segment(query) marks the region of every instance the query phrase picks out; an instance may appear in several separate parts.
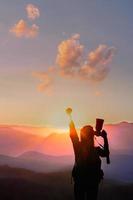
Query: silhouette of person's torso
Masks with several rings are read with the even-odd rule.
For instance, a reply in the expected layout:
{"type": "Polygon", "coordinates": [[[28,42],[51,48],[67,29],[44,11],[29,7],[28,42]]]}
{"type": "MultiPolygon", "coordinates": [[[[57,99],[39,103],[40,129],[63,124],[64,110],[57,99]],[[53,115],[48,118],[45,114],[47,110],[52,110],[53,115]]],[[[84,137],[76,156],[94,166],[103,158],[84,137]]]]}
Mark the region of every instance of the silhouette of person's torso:
{"type": "Polygon", "coordinates": [[[99,156],[100,148],[98,147],[94,147],[91,149],[84,148],[83,144],[80,142],[78,142],[77,145],[74,146],[75,158],[75,164],[73,168],[72,175],[74,179],[74,181],[79,182],[83,184],[98,184],[101,179],[103,175],[103,173],[101,169],[101,160],[99,156]]]}

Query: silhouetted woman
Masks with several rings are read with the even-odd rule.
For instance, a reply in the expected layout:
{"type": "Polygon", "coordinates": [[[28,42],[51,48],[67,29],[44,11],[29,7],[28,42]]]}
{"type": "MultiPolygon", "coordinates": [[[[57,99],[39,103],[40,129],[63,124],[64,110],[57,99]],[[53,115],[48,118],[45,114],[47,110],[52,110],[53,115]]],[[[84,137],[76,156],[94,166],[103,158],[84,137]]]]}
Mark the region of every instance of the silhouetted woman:
{"type": "Polygon", "coordinates": [[[70,123],[70,136],[73,146],[75,157],[75,164],[72,171],[72,175],[74,182],[74,192],[75,200],[86,200],[84,199],[91,200],[97,200],[98,188],[100,181],[103,177],[103,172],[101,169],[101,161],[100,156],[102,157],[106,157],[109,155],[108,144],[107,135],[105,131],[103,130],[101,134],[101,135],[104,139],[104,147],[103,149],[99,147],[94,147],[94,132],[93,127],[92,127],[88,125],[83,127],[80,132],[80,142],[75,127],[73,120],[70,123]]]}

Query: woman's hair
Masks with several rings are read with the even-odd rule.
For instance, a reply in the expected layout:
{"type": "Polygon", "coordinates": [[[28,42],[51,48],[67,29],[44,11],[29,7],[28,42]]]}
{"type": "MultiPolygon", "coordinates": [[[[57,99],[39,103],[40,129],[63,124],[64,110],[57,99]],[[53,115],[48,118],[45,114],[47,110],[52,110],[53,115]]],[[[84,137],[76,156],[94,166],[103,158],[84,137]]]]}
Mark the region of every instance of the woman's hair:
{"type": "Polygon", "coordinates": [[[88,142],[86,143],[90,142],[93,142],[94,145],[94,131],[92,126],[88,125],[87,125],[83,127],[80,132],[80,136],[81,142],[88,142]]]}

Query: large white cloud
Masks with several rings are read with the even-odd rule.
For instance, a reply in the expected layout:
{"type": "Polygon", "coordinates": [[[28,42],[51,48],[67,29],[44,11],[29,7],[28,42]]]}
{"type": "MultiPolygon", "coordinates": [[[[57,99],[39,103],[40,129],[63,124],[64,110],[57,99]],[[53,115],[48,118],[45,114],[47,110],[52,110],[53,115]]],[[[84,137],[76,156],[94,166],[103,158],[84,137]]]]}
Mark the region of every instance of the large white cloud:
{"type": "Polygon", "coordinates": [[[39,31],[39,27],[35,24],[31,25],[33,26],[28,26],[28,24],[22,19],[18,21],[17,24],[14,25],[10,30],[11,34],[12,33],[17,37],[33,38],[36,37],[39,31]]]}
{"type": "Polygon", "coordinates": [[[28,18],[33,20],[39,17],[40,17],[40,12],[38,8],[34,5],[32,4],[28,4],[26,7],[27,14],[28,18]]]}
{"type": "Polygon", "coordinates": [[[100,44],[97,48],[85,55],[84,50],[84,46],[80,44],[80,36],[79,34],[75,34],[70,38],[66,40],[61,41],[59,45],[58,46],[57,52],[56,61],[55,65],[57,65],[54,71],[51,71],[51,73],[49,73],[49,67],[48,70],[44,72],[45,76],[41,76],[42,80],[41,91],[45,91],[46,87],[49,88],[49,85],[51,88],[52,81],[50,81],[52,76],[52,79],[54,79],[53,77],[59,76],[66,79],[66,78],[73,79],[77,79],[89,82],[97,83],[103,81],[107,76],[110,69],[109,64],[111,62],[114,55],[116,51],[116,48],[104,44],[100,44]]]}

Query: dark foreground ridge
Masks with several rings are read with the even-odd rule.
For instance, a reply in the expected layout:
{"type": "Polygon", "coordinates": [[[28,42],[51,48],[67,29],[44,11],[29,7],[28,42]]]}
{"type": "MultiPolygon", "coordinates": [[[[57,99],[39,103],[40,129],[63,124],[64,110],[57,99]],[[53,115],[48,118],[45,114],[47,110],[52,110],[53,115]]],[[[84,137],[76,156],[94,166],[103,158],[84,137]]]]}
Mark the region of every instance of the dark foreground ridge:
{"type": "MultiPolygon", "coordinates": [[[[45,200],[43,199],[50,200],[73,200],[73,186],[71,183],[70,185],[71,179],[70,171],[59,172],[51,173],[37,173],[29,170],[17,168],[13,168],[8,166],[0,166],[0,199],[5,200],[45,200]]],[[[132,200],[133,192],[133,184],[126,184],[109,180],[104,180],[100,187],[99,198],[98,200],[132,200]]]]}

